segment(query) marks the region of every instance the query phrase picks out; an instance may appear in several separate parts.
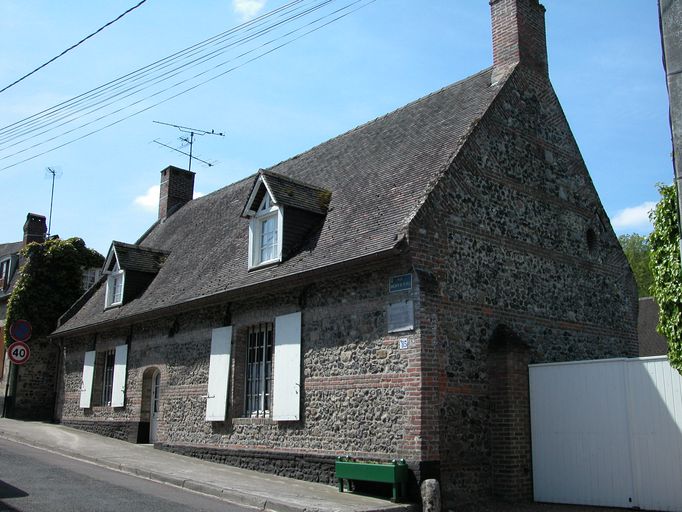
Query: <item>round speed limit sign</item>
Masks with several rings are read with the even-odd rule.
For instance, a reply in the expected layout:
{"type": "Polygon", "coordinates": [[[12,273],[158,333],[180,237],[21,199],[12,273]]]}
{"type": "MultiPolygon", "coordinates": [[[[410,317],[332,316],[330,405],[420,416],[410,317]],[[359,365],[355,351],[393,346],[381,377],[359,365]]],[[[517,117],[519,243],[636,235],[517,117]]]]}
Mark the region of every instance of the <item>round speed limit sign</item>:
{"type": "Polygon", "coordinates": [[[21,365],[25,364],[28,360],[30,356],[30,350],[27,344],[19,341],[10,345],[7,350],[10,361],[17,365],[21,365]]]}

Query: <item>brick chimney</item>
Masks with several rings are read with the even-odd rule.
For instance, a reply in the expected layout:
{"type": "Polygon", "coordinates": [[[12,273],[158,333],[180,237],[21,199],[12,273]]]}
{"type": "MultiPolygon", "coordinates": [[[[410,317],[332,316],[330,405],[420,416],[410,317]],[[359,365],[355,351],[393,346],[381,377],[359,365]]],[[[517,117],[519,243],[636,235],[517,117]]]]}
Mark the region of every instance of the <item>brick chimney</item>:
{"type": "Polygon", "coordinates": [[[490,0],[492,24],[493,52],[493,72],[492,83],[497,82],[517,64],[521,64],[544,75],[548,75],[545,23],[545,8],[536,0],[490,0]]]}
{"type": "Polygon", "coordinates": [[[162,220],[168,217],[193,198],[194,179],[195,173],[174,166],[170,166],[161,171],[159,211],[158,219],[162,220]]]}
{"type": "Polygon", "coordinates": [[[45,242],[47,230],[46,217],[44,216],[32,213],[28,213],[23,229],[24,234],[23,241],[23,245],[25,246],[32,242],[43,243],[45,242]]]}

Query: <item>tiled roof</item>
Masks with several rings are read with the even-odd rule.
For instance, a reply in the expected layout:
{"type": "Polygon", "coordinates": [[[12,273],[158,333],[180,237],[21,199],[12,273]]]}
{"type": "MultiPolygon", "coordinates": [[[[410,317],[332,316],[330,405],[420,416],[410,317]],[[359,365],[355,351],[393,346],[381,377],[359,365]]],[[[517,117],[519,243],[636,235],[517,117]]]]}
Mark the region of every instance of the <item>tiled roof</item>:
{"type": "Polygon", "coordinates": [[[311,186],[289,177],[280,175],[271,171],[261,171],[262,176],[273,195],[275,203],[293,207],[323,215],[326,213],[331,197],[331,192],[321,188],[311,186]]]}
{"type": "Polygon", "coordinates": [[[117,256],[119,265],[121,269],[149,273],[157,273],[163,264],[168,254],[166,251],[155,250],[147,247],[142,247],[138,245],[132,245],[117,241],[112,244],[117,256]]]}
{"type": "Polygon", "coordinates": [[[11,255],[16,254],[23,248],[23,241],[8,243],[4,243],[0,244],[0,259],[3,259],[11,255]]]}
{"type": "Polygon", "coordinates": [[[0,300],[5,301],[11,294],[15,284],[19,275],[18,268],[23,260],[18,254],[24,246],[23,241],[0,244],[0,261],[4,260],[9,257],[14,256],[12,264],[13,268],[11,274],[10,284],[2,290],[0,288],[0,300]]]}
{"type": "Polygon", "coordinates": [[[59,333],[116,320],[121,320],[190,301],[392,250],[402,241],[411,220],[441,175],[448,167],[473,127],[484,114],[503,85],[490,86],[492,70],[488,69],[429,95],[278,164],[265,171],[270,176],[278,175],[331,192],[329,209],[316,241],[280,264],[249,272],[247,258],[248,220],[240,217],[257,175],[252,176],[188,203],[166,220],[152,228],[141,244],[170,252],[160,271],[143,294],[122,306],[104,311],[104,287],[97,291],[84,307],[58,329],[59,333]]]}

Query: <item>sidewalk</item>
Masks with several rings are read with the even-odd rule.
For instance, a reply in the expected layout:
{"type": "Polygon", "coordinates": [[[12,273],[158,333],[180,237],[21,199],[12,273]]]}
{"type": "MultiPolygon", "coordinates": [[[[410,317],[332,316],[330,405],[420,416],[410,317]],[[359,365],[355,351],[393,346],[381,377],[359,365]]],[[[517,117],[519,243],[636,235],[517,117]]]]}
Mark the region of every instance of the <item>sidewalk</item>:
{"type": "Polygon", "coordinates": [[[137,445],[58,425],[35,422],[26,422],[0,418],[0,437],[149,479],[211,495],[235,504],[280,512],[372,512],[376,511],[399,512],[410,512],[418,509],[416,505],[394,504],[386,500],[339,492],[335,487],[276,476],[203,461],[158,450],[149,445],[137,445]]]}

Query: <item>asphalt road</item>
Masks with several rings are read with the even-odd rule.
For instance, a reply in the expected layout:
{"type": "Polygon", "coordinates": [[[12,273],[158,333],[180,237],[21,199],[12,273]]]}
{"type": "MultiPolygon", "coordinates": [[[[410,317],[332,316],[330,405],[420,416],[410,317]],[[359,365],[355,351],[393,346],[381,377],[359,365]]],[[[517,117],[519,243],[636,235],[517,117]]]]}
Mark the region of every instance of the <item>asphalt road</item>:
{"type": "Polygon", "coordinates": [[[235,506],[211,497],[118,472],[42,450],[0,439],[0,511],[48,512],[182,512],[245,512],[253,509],[235,506]]]}

